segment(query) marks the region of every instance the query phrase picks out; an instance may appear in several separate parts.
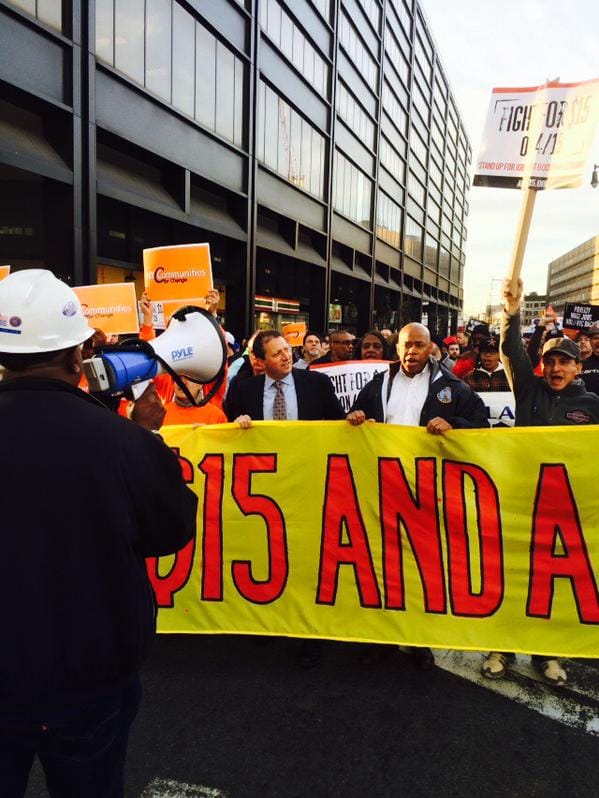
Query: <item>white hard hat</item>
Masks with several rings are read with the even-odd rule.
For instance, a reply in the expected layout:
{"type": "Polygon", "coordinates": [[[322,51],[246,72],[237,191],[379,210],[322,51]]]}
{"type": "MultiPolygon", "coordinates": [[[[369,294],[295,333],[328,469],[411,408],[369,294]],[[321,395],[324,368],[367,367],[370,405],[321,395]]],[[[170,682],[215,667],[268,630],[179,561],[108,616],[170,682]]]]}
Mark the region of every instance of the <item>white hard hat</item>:
{"type": "Polygon", "coordinates": [[[51,271],[39,269],[32,269],[14,272],[0,282],[0,352],[17,354],[40,353],[66,349],[81,344],[94,333],[94,329],[89,327],[82,310],[78,297],[68,285],[56,278],[51,271]]]}

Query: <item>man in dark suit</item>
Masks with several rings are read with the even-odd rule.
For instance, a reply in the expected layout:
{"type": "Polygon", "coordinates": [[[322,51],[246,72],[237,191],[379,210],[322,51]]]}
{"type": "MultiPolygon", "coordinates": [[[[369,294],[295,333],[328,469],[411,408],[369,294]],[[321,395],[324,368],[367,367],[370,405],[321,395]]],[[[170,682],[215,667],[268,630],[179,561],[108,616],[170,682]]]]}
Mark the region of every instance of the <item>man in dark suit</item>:
{"type": "Polygon", "coordinates": [[[264,374],[244,380],[225,401],[224,408],[229,421],[237,421],[242,428],[250,427],[252,420],[339,420],[345,418],[343,409],[335,394],[332,383],[327,376],[307,370],[292,369],[292,350],[279,331],[271,329],[259,332],[253,342],[253,353],[264,365],[264,374]]]}

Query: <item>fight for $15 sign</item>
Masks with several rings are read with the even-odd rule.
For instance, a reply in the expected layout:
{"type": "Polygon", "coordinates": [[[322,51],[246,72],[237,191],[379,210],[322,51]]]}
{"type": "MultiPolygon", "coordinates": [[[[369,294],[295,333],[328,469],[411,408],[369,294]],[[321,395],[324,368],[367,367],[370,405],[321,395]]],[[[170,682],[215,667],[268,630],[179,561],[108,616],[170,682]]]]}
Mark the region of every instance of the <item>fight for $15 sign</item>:
{"type": "Polygon", "coordinates": [[[376,374],[388,370],[389,365],[388,361],[370,359],[355,361],[343,361],[320,364],[311,367],[311,370],[318,371],[325,374],[330,378],[338,398],[345,412],[349,412],[360,391],[376,374]]]}
{"type": "Polygon", "coordinates": [[[534,189],[575,188],[582,184],[584,168],[593,144],[599,119],[599,79],[576,83],[551,82],[539,87],[493,89],[474,177],[474,186],[520,188],[524,185],[534,189]]]}

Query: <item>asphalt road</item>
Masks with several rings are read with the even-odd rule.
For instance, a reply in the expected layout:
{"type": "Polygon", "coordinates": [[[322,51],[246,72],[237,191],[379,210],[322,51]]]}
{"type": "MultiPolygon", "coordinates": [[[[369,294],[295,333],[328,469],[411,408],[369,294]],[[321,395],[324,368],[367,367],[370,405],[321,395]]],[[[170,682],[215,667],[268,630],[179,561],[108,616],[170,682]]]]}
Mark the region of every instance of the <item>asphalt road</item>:
{"type": "MultiPolygon", "coordinates": [[[[599,738],[568,727],[440,669],[424,673],[416,670],[410,657],[391,647],[381,647],[380,659],[368,666],[361,663],[362,646],[326,642],[321,663],[309,671],[295,665],[299,641],[229,636],[163,636],[158,638],[143,672],[145,695],[130,740],[127,782],[127,798],[139,798],[154,779],[212,788],[233,798],[252,796],[373,798],[377,796],[504,796],[528,798],[535,796],[598,796],[599,738]]],[[[46,797],[42,774],[37,767],[32,773],[26,798],[46,797]]],[[[211,794],[171,784],[170,798],[211,794]]],[[[587,712],[599,714],[599,706],[590,705],[587,712]]]]}

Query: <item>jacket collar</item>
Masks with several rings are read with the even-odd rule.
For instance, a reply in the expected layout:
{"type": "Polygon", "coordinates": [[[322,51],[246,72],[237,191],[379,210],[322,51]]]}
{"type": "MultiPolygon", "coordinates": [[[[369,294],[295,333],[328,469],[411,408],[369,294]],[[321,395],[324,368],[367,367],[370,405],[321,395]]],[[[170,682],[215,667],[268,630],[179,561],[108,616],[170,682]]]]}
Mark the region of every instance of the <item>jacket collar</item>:
{"type": "Polygon", "coordinates": [[[2,380],[0,383],[0,393],[4,393],[14,391],[46,391],[67,393],[89,402],[95,405],[106,409],[105,405],[94,397],[62,380],[39,377],[15,377],[8,380],[2,380]]]}

